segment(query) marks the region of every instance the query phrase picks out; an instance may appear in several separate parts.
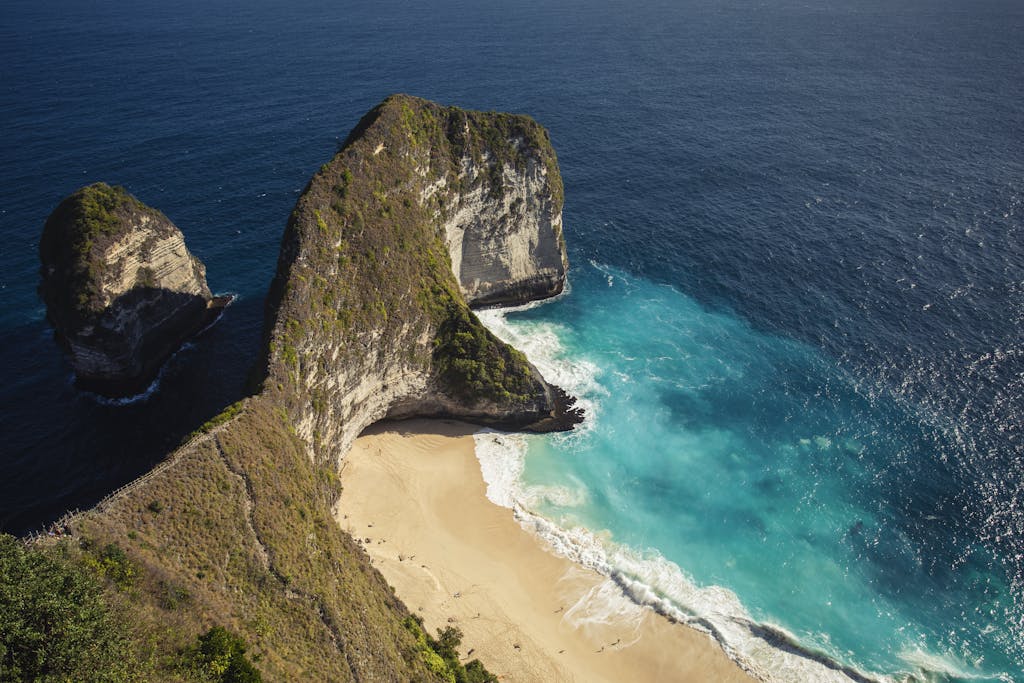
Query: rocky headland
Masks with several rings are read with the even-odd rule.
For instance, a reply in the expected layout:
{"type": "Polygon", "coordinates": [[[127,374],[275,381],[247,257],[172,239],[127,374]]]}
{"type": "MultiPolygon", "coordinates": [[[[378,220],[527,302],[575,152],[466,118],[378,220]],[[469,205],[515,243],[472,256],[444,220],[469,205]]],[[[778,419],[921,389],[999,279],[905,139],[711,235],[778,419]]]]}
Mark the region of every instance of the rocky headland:
{"type": "Polygon", "coordinates": [[[548,384],[521,353],[496,339],[471,312],[469,303],[524,303],[562,291],[567,261],[561,228],[562,182],[546,131],[528,117],[464,111],[401,95],[391,97],[364,117],[338,154],[317,172],[297,202],[288,224],[267,306],[267,391],[289,408],[290,421],[312,450],[339,459],[362,429],[383,418],[452,417],[495,426],[541,430],[568,428],[578,419],[564,393],[548,384]]]}
{"type": "MultiPolygon", "coordinates": [[[[266,306],[265,351],[256,371],[257,391],[210,421],[154,471],[87,512],[64,519],[54,528],[61,551],[104,573],[111,552],[130,567],[126,583],[106,579],[108,603],[130,627],[131,656],[143,679],[184,680],[177,655],[213,624],[225,626],[246,640],[262,674],[270,680],[435,681],[469,680],[458,663],[443,662],[357,542],[337,526],[332,513],[340,494],[339,467],[357,434],[383,418],[446,417],[518,429],[568,429],[581,418],[563,392],[549,384],[521,353],[496,338],[479,322],[469,305],[516,304],[555,294],[563,288],[566,260],[561,227],[562,183],[547,132],[528,117],[467,111],[397,94],[363,117],[337,154],[314,175],[289,218],[266,306]]],[[[79,273],[50,237],[44,238],[44,294],[60,329],[78,333],[116,298],[80,283],[139,281],[96,265],[97,273],[79,273]],[[86,292],[86,299],[69,301],[61,291],[86,292]]],[[[185,288],[199,310],[210,299],[194,276],[185,288]]],[[[133,203],[111,214],[144,212],[133,203]]],[[[54,216],[80,214],[59,207],[54,216]]]]}
{"type": "Polygon", "coordinates": [[[80,189],[62,201],[47,220],[40,242],[41,272],[40,293],[46,304],[48,319],[54,327],[58,341],[67,349],[79,387],[108,396],[125,396],[141,392],[151,382],[166,358],[191,336],[208,324],[226,303],[226,298],[213,297],[207,284],[204,265],[187,250],[182,233],[165,215],[132,197],[122,188],[96,183],[80,189]]]}

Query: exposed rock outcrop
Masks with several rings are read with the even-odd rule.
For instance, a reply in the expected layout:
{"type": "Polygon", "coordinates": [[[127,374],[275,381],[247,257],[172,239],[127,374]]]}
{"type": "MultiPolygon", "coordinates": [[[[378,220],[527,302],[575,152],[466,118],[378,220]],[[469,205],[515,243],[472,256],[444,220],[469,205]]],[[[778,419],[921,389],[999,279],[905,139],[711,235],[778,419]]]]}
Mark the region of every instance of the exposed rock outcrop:
{"type": "Polygon", "coordinates": [[[451,203],[443,213],[444,234],[453,269],[462,291],[471,306],[514,305],[554,296],[563,290],[568,264],[562,230],[563,188],[556,157],[545,130],[528,117],[491,113],[448,111],[447,134],[457,165],[454,179],[444,176],[426,189],[430,196],[448,190],[443,196],[451,203]]]}
{"type": "Polygon", "coordinates": [[[366,115],[334,158],[318,171],[299,199],[289,221],[268,303],[268,362],[266,387],[287,405],[292,424],[314,453],[339,459],[362,430],[384,417],[444,416],[521,429],[566,429],[579,419],[560,390],[548,384],[522,354],[494,337],[468,308],[467,297],[478,303],[520,303],[559,292],[564,281],[566,261],[561,231],[562,188],[555,157],[545,130],[528,117],[447,108],[413,97],[396,94],[366,115]]]}
{"type": "Polygon", "coordinates": [[[139,202],[122,188],[97,183],[78,190],[61,202],[46,222],[40,244],[42,266],[40,292],[60,342],[68,350],[79,386],[109,396],[126,396],[141,391],[152,380],[163,361],[189,337],[210,321],[225,300],[213,298],[207,285],[204,265],[187,250],[182,233],[162,213],[139,202]]]}
{"type": "MultiPolygon", "coordinates": [[[[563,392],[547,383],[521,353],[495,338],[477,319],[466,301],[519,303],[560,291],[566,270],[560,218],[562,190],[554,153],[543,129],[527,117],[470,112],[394,95],[364,117],[335,157],[318,171],[298,200],[283,238],[277,272],[267,299],[266,348],[259,393],[225,410],[154,472],[99,506],[60,525],[85,553],[117,542],[139,574],[131,591],[117,591],[116,603],[131,611],[145,665],[154,668],[150,680],[177,680],[172,662],[212,623],[228,624],[250,643],[267,680],[396,681],[452,681],[457,676],[425,644],[423,632],[352,537],[337,526],[331,513],[340,493],[338,462],[363,428],[384,417],[449,416],[477,422],[528,429],[567,428],[580,418],[563,392]],[[167,606],[188,599],[187,610],[167,606]]],[[[60,298],[60,282],[50,282],[55,319],[72,331],[111,305],[87,306],[95,292],[79,282],[131,281],[130,275],[77,275],[75,291],[88,293],[80,308],[60,298]]],[[[44,238],[44,261],[62,273],[77,274],[54,236],[44,238]]],[[[52,218],[67,226],[83,210],[62,205],[52,218]]],[[[133,205],[108,211],[120,217],[143,210],[133,205]]]]}

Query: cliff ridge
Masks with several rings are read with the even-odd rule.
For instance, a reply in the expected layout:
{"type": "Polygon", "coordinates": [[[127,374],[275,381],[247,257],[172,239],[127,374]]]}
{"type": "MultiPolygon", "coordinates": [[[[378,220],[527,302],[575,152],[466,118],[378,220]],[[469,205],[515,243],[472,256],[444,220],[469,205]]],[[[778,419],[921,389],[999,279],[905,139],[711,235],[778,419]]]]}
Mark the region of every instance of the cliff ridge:
{"type": "MultiPolygon", "coordinates": [[[[227,628],[247,642],[259,670],[269,680],[488,682],[497,680],[476,663],[462,665],[451,646],[441,658],[413,615],[388,586],[356,539],[341,530],[331,513],[341,493],[338,465],[359,432],[384,417],[443,416],[512,429],[568,429],[582,417],[562,391],[547,382],[521,352],[495,338],[479,321],[469,305],[519,304],[562,291],[567,263],[561,229],[562,184],[547,133],[529,117],[465,111],[398,94],[387,99],[362,119],[337,154],[314,175],[290,214],[267,303],[263,355],[256,373],[257,392],[217,415],[154,470],[90,510],[61,520],[43,542],[99,571],[110,606],[131,631],[133,680],[195,681],[179,658],[212,624],[227,628]],[[112,557],[117,560],[118,581],[105,571],[112,557]]],[[[88,272],[81,302],[61,300],[55,273],[81,274],[64,266],[52,234],[44,236],[44,294],[56,320],[73,332],[105,315],[118,300],[113,284],[132,281],[129,267],[88,272]]],[[[179,261],[193,269],[179,289],[198,303],[209,301],[200,265],[182,254],[179,261]]],[[[164,224],[132,203],[111,211],[116,217],[148,215],[147,225],[164,224]]],[[[95,246],[108,255],[118,240],[100,235],[95,246]]]]}
{"type": "Polygon", "coordinates": [[[267,365],[265,387],[280,394],[299,433],[313,451],[339,459],[362,429],[383,418],[450,417],[507,428],[544,430],[569,428],[580,419],[563,391],[549,385],[522,354],[494,337],[471,312],[469,304],[520,304],[562,291],[567,263],[561,227],[562,187],[556,158],[545,130],[527,116],[467,111],[395,94],[365,116],[333,159],[320,168],[300,197],[289,220],[267,306],[267,365]]]}

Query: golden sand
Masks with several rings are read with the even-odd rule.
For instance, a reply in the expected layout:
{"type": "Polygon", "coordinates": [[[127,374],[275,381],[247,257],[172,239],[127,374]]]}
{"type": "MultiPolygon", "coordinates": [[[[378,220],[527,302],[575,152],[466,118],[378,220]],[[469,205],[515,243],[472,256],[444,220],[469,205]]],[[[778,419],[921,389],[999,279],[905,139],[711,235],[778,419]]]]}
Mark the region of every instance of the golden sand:
{"type": "Polygon", "coordinates": [[[344,491],[335,514],[340,526],[362,541],[373,562],[409,608],[422,616],[429,631],[454,624],[465,633],[461,650],[465,659],[477,657],[503,681],[638,681],[752,681],[708,636],[627,601],[615,585],[598,574],[552,553],[540,538],[522,529],[511,512],[488,501],[469,426],[445,421],[409,421],[376,427],[360,437],[343,462],[342,477],[344,491]],[[609,597],[615,610],[609,615],[609,597]]]}

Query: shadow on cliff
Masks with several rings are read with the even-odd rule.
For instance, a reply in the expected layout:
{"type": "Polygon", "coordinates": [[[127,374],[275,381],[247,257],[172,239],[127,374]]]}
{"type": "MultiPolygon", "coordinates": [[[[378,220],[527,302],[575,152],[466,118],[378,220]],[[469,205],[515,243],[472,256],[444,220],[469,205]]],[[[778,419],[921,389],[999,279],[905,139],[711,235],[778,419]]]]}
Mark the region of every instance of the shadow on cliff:
{"type": "Polygon", "coordinates": [[[82,356],[73,360],[79,370],[76,374],[76,385],[83,390],[118,399],[135,397],[147,392],[163,371],[166,361],[186,343],[201,335],[219,319],[233,297],[217,297],[209,303],[203,296],[153,287],[136,287],[117,298],[95,319],[89,321],[90,334],[65,339],[57,332],[55,336],[59,344],[75,356],[72,345],[79,347],[76,352],[82,356]]]}
{"type": "Polygon", "coordinates": [[[404,437],[410,437],[427,434],[456,438],[459,437],[470,436],[487,428],[458,420],[444,418],[414,417],[406,419],[385,419],[372,424],[361,432],[360,436],[375,435],[385,433],[396,433],[404,437]]]}

